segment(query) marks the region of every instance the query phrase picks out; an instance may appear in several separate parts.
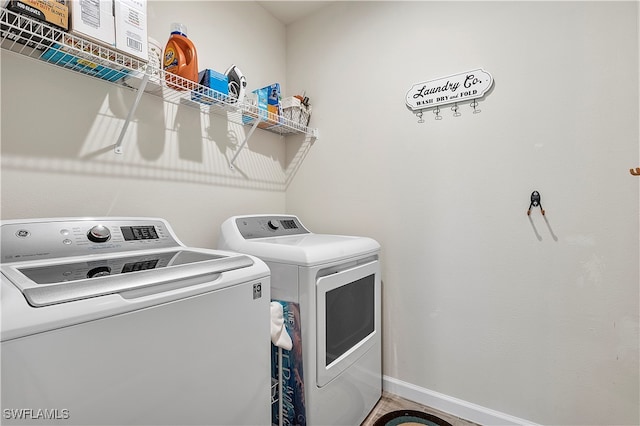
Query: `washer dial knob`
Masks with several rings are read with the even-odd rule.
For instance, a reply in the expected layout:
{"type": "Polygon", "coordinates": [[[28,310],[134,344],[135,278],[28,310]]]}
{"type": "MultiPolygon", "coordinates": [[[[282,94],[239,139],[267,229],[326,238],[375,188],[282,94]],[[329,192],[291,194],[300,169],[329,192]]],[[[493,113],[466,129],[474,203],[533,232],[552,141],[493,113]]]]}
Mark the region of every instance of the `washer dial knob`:
{"type": "Polygon", "coordinates": [[[111,234],[109,230],[106,226],[100,225],[96,225],[91,228],[88,233],[87,236],[89,240],[98,243],[102,243],[107,241],[111,238],[111,234]]]}
{"type": "Polygon", "coordinates": [[[86,278],[94,278],[111,275],[110,274],[111,272],[111,268],[107,266],[99,266],[88,271],[86,276],[88,277],[86,278]]]}
{"type": "Polygon", "coordinates": [[[273,230],[277,230],[280,226],[280,222],[277,220],[273,219],[268,221],[268,226],[273,230]]]}

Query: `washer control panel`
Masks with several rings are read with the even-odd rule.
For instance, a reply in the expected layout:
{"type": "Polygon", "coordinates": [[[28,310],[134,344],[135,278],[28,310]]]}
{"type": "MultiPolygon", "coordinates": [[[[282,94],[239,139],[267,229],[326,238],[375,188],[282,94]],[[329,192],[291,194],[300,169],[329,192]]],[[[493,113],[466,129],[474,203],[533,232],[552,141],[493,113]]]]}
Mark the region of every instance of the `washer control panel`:
{"type": "Polygon", "coordinates": [[[102,253],[113,253],[134,250],[171,247],[180,245],[169,228],[168,223],[161,219],[116,219],[108,218],[92,219],[67,219],[8,221],[1,223],[1,263],[46,259],[102,253]]]}
{"type": "Polygon", "coordinates": [[[279,216],[253,216],[241,217],[236,219],[236,225],[243,238],[248,239],[305,234],[310,232],[304,227],[296,216],[289,216],[281,215],[279,216]]]}

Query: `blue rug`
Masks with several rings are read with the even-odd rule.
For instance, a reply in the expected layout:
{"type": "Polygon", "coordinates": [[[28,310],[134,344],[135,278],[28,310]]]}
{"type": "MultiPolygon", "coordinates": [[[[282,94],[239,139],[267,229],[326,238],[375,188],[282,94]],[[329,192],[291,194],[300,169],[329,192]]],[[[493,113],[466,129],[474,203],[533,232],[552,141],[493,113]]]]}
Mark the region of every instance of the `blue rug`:
{"type": "Polygon", "coordinates": [[[417,425],[440,426],[452,426],[451,424],[440,418],[434,415],[433,415],[419,411],[411,410],[398,410],[386,414],[380,418],[375,422],[374,426],[412,426],[417,425]]]}

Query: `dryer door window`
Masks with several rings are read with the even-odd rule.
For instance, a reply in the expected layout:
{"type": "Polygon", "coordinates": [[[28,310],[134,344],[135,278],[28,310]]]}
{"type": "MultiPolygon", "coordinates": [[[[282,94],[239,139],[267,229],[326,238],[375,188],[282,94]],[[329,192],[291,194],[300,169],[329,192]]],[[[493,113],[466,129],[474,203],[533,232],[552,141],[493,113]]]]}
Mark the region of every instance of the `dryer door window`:
{"type": "Polygon", "coordinates": [[[346,270],[319,278],[316,283],[317,309],[317,385],[323,386],[344,371],[370,349],[380,338],[380,282],[379,261],[373,261],[346,270]]]}
{"type": "Polygon", "coordinates": [[[375,275],[372,274],[336,288],[327,292],[325,309],[326,321],[326,355],[325,366],[329,365],[375,331],[375,275]]]}

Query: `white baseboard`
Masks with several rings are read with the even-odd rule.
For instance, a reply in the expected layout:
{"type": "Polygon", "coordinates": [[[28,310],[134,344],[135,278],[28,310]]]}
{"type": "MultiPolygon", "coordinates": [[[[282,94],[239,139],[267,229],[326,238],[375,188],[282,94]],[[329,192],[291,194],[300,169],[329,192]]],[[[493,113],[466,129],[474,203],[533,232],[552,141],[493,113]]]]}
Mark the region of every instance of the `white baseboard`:
{"type": "Polygon", "coordinates": [[[439,410],[463,419],[485,426],[495,425],[524,426],[538,426],[535,423],[487,408],[462,400],[427,389],[387,376],[383,376],[383,389],[387,392],[397,395],[401,397],[439,410]]]}

